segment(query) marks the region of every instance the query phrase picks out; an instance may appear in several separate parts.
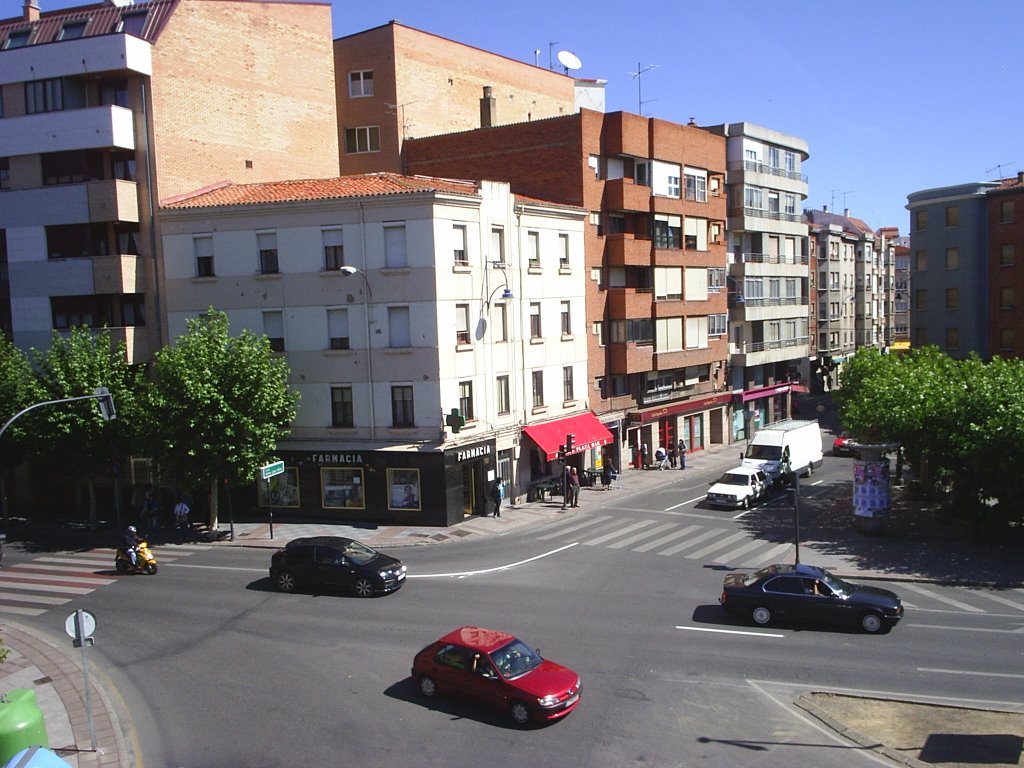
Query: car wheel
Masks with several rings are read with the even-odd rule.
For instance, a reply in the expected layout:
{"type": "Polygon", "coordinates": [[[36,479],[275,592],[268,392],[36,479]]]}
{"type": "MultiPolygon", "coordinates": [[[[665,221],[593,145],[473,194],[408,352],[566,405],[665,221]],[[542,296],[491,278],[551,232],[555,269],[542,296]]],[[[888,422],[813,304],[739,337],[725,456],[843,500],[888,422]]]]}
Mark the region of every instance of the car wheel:
{"type": "Polygon", "coordinates": [[[426,675],[420,675],[418,682],[418,686],[422,695],[427,698],[433,698],[438,692],[437,686],[434,680],[430,677],[426,675]]]}
{"type": "Polygon", "coordinates": [[[282,592],[289,593],[294,592],[296,588],[296,581],[294,576],[288,571],[280,571],[275,578],[275,584],[278,590],[282,592]]]}
{"type": "Polygon", "coordinates": [[[364,598],[372,596],[374,593],[374,588],[372,583],[367,577],[358,577],[353,584],[353,588],[357,596],[364,598]]]}
{"type": "Polygon", "coordinates": [[[754,623],[761,626],[764,626],[770,623],[772,618],[772,614],[770,609],[764,606],[757,606],[752,611],[751,616],[754,623]]]}
{"type": "Polygon", "coordinates": [[[530,720],[530,713],[528,707],[521,701],[516,700],[511,702],[510,707],[510,713],[513,720],[519,725],[526,725],[530,720]]]}
{"type": "Polygon", "coordinates": [[[861,625],[864,631],[868,633],[879,633],[883,627],[883,621],[881,616],[874,612],[866,612],[861,619],[861,625]]]}

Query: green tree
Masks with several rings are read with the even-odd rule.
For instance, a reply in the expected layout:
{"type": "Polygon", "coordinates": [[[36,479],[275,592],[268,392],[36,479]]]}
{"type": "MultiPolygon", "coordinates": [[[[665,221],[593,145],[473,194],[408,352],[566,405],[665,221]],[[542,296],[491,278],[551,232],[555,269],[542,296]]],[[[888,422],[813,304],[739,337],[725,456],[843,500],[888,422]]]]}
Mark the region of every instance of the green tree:
{"type": "Polygon", "coordinates": [[[97,473],[108,471],[113,463],[122,461],[129,453],[137,435],[137,427],[140,423],[137,394],[142,385],[139,375],[128,365],[126,348],[123,342],[113,344],[108,329],[97,332],[82,326],[64,334],[54,331],[47,351],[30,350],[42,399],[48,401],[90,396],[100,386],[108,387],[116,403],[117,419],[105,421],[95,399],[55,404],[38,409],[33,420],[32,453],[62,470],[79,482],[84,481],[88,484],[90,525],[95,526],[97,518],[94,478],[97,473]]]}
{"type": "Polygon", "coordinates": [[[189,320],[187,333],[156,354],[152,369],[152,387],[147,408],[151,422],[159,427],[152,430],[151,456],[184,487],[210,486],[210,528],[217,526],[217,481],[254,482],[260,466],[274,456],[278,441],[288,434],[288,426],[295,417],[299,394],[288,387],[289,369],[285,360],[272,352],[268,338],[243,330],[239,336],[230,337],[227,316],[211,307],[204,317],[189,320]]]}
{"type": "MultiPolygon", "coordinates": [[[[4,336],[0,333],[0,390],[5,394],[0,403],[0,427],[22,410],[44,399],[28,357],[4,336]]],[[[34,413],[30,412],[11,422],[0,438],[0,502],[3,506],[2,515],[5,520],[8,514],[7,503],[7,470],[20,464],[27,458],[31,443],[31,420],[34,413]]]]}

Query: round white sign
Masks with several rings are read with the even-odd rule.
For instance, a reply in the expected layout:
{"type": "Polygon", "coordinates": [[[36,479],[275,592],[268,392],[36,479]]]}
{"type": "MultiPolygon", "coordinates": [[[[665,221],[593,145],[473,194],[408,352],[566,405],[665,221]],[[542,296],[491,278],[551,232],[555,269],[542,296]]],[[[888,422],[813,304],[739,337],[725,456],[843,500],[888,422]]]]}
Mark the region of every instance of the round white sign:
{"type": "Polygon", "coordinates": [[[76,611],[67,617],[65,625],[66,632],[70,637],[74,639],[91,637],[96,628],[96,620],[93,614],[87,611],[76,611]],[[76,630],[76,616],[81,615],[80,623],[81,635],[76,630]]]}

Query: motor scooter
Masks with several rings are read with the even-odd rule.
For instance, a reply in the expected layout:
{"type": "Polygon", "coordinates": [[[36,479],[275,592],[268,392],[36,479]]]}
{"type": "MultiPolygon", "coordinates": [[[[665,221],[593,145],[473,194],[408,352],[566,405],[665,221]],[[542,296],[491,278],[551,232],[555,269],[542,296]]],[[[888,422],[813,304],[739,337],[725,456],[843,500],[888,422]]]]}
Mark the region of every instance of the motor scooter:
{"type": "Polygon", "coordinates": [[[146,540],[140,540],[136,548],[136,565],[132,564],[131,558],[122,545],[117,548],[115,558],[115,567],[118,573],[141,573],[152,575],[157,573],[157,562],[146,540]]]}

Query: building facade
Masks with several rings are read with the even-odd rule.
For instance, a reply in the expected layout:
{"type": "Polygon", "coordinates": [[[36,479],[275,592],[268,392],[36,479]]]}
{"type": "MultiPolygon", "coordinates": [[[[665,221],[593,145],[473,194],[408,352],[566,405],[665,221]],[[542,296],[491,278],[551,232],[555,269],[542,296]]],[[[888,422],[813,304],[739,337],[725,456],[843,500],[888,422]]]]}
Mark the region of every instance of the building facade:
{"type": "Polygon", "coordinates": [[[987,196],[988,258],[989,289],[988,294],[988,334],[989,344],[986,359],[997,355],[1003,358],[1024,356],[1024,270],[1020,267],[1024,256],[1024,172],[1019,172],[1016,177],[1002,181],[998,187],[990,190],[987,196]]]}
{"type": "Polygon", "coordinates": [[[78,326],[109,327],[115,340],[126,342],[130,363],[142,362],[167,341],[161,298],[156,201],[220,179],[249,182],[286,177],[330,176],[338,173],[329,3],[160,0],[130,4],[101,3],[42,13],[35,0],[27,0],[22,17],[0,21],[0,249],[8,275],[0,325],[21,348],[48,348],[52,331],[78,326]]]}
{"type": "Polygon", "coordinates": [[[616,438],[615,464],[640,466],[651,460],[657,447],[699,450],[711,443],[729,443],[728,322],[725,284],[726,262],[725,139],[693,125],[683,125],[621,112],[604,114],[584,109],[577,115],[406,141],[406,165],[412,172],[507,180],[515,191],[581,206],[590,213],[585,235],[589,371],[588,384],[590,406],[616,438]]]}
{"type": "Polygon", "coordinates": [[[280,511],[376,522],[449,525],[486,510],[488,484],[500,477],[508,498],[526,494],[535,482],[560,475],[559,449],[568,433],[576,437],[567,462],[587,470],[611,436],[588,409],[583,234],[585,210],[514,195],[505,183],[469,183],[382,173],[313,181],[222,186],[167,201],[161,212],[169,326],[173,336],[185,331],[187,320],[214,306],[228,313],[232,326],[266,334],[275,350],[288,357],[292,385],[302,396],[290,436],[278,445],[287,469],[274,486],[262,488],[259,501],[280,511]]]}

